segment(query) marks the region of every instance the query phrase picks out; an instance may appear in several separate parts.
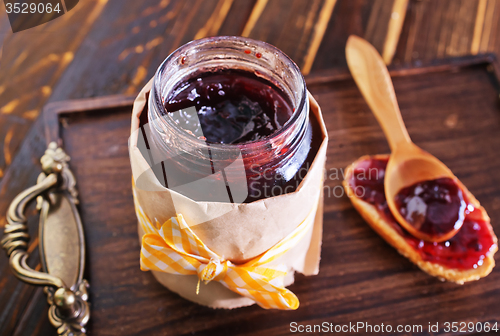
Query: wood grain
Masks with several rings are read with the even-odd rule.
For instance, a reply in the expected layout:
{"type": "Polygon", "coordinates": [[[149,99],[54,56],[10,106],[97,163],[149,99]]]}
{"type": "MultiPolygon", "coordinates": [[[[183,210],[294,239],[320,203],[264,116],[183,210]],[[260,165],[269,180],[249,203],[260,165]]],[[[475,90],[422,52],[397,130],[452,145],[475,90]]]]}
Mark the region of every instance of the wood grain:
{"type": "Polygon", "coordinates": [[[11,163],[26,133],[51,95],[53,87],[68,65],[73,59],[76,51],[80,46],[84,38],[101,11],[107,0],[83,2],[74,10],[46,24],[24,31],[13,34],[11,32],[7,33],[3,42],[0,66],[0,145],[4,148],[0,156],[0,171],[4,172],[11,163]]]}
{"type": "Polygon", "coordinates": [[[394,58],[394,62],[423,61],[438,58],[490,52],[500,53],[500,40],[499,36],[500,24],[497,15],[500,15],[500,0],[474,0],[456,1],[452,0],[434,1],[423,1],[411,0],[408,7],[408,11],[394,58]]]}
{"type": "Polygon", "coordinates": [[[395,0],[392,8],[391,15],[388,25],[387,32],[384,43],[383,47],[382,56],[386,65],[391,63],[399,40],[402,27],[407,12],[408,0],[395,0]]]}

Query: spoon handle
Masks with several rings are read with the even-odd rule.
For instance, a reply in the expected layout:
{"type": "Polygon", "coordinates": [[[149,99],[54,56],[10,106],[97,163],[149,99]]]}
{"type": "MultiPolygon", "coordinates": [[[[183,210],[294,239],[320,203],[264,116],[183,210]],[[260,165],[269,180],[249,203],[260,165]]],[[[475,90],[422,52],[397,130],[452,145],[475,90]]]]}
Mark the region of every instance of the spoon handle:
{"type": "Polygon", "coordinates": [[[346,55],[348,66],[355,81],[366,101],[381,125],[392,151],[394,151],[397,145],[401,143],[411,143],[411,141],[401,115],[390,76],[386,67],[381,57],[375,48],[367,41],[357,36],[351,35],[347,41],[346,50],[346,55]]]}

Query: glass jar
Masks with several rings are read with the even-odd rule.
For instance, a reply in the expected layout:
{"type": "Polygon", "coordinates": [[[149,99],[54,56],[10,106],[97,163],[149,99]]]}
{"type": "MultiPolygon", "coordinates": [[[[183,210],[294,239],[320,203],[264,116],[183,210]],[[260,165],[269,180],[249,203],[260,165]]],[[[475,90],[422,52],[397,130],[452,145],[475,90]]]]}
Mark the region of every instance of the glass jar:
{"type": "Polygon", "coordinates": [[[304,78],[296,64],[277,48],[266,43],[246,38],[221,36],[206,38],[185,44],[172,53],[160,66],[155,74],[148,102],[149,144],[153,169],[158,179],[163,185],[197,201],[210,201],[239,203],[253,201],[295,191],[306,173],[319,146],[320,139],[314,140],[313,135],[319,136],[319,131],[314,132],[309,115],[309,102],[304,78]],[[196,109],[167,112],[166,105],[173,94],[191,80],[207,73],[229,73],[233,71],[249,73],[265,81],[282,92],[293,110],[287,121],[270,135],[251,141],[233,144],[208,142],[201,131],[196,109]]]}

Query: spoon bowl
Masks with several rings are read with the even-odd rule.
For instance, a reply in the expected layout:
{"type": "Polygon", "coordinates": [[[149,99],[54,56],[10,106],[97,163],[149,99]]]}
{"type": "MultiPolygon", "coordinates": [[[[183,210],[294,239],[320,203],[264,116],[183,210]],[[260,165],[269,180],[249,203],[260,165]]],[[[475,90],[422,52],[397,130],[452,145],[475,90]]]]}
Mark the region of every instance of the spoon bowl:
{"type": "Polygon", "coordinates": [[[435,157],[420,148],[411,141],[401,115],[391,79],[387,69],[381,57],[375,48],[364,39],[351,35],[347,41],[346,50],[347,63],[354,79],[369,106],[375,115],[383,130],[392,151],[385,173],[384,181],[385,193],[389,209],[397,221],[411,234],[416,237],[427,241],[440,242],[448,240],[456,234],[461,227],[460,223],[454,226],[451,230],[439,235],[430,235],[415,228],[400,212],[395,201],[397,195],[403,189],[425,181],[431,181],[443,178],[449,178],[457,182],[458,180],[447,166],[435,157]]]}

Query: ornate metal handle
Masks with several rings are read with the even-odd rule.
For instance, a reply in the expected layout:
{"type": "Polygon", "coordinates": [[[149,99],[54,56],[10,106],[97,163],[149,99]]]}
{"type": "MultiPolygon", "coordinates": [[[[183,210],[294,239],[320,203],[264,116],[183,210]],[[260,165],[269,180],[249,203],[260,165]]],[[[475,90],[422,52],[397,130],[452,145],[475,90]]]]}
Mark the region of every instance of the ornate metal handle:
{"type": "Polygon", "coordinates": [[[39,177],[36,185],[25,190],[14,199],[8,210],[4,237],[1,243],[10,259],[10,265],[16,277],[27,283],[46,286],[44,290],[50,305],[49,314],[49,320],[57,329],[59,335],[81,335],[86,333],[85,328],[90,316],[87,291],[88,282],[83,279],[84,259],[85,255],[83,229],[76,205],[78,203],[75,179],[67,164],[70,159],[62,149],[57,147],[56,143],[51,143],[41,159],[43,172],[39,177]],[[29,236],[25,211],[28,204],[37,198],[37,208],[40,212],[39,242],[42,265],[44,272],[35,271],[27,265],[29,236]]]}

